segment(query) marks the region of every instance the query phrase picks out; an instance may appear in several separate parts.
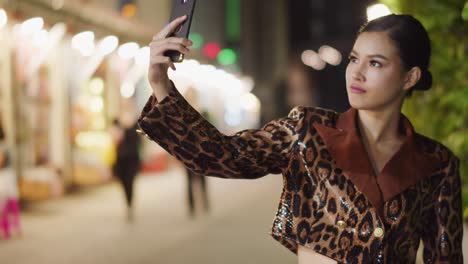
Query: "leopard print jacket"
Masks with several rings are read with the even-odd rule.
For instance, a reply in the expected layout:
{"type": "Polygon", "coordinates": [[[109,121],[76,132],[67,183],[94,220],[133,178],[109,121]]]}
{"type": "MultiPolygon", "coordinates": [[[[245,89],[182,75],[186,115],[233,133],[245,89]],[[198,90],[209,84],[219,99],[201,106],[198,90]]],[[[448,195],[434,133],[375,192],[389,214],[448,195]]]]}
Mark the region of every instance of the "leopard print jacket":
{"type": "Polygon", "coordinates": [[[139,120],[140,132],[156,142],[181,161],[191,170],[199,174],[227,178],[255,179],[268,174],[283,174],[284,187],[271,231],[272,237],[296,254],[299,245],[310,248],[341,263],[414,263],[420,240],[424,244],[423,258],[426,263],[463,263],[462,244],[461,184],[459,173],[459,160],[443,145],[415,133],[407,119],[402,115],[402,130],[406,135],[406,141],[380,174],[375,177],[355,125],[357,111],[352,109],[342,114],[319,108],[296,107],[284,118],[270,122],[258,130],[247,130],[228,136],[221,133],[188,104],[173,86],[168,97],[159,102],[152,96],[144,108],[139,120]]]}

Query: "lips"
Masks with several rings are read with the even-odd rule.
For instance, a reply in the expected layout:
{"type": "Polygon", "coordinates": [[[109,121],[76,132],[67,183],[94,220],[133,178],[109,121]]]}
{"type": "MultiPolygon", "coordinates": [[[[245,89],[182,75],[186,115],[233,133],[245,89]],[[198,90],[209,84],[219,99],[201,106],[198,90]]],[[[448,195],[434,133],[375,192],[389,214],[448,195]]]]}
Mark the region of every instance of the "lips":
{"type": "Polygon", "coordinates": [[[367,92],[364,89],[356,85],[351,85],[350,89],[352,93],[356,93],[361,94],[367,92]]]}

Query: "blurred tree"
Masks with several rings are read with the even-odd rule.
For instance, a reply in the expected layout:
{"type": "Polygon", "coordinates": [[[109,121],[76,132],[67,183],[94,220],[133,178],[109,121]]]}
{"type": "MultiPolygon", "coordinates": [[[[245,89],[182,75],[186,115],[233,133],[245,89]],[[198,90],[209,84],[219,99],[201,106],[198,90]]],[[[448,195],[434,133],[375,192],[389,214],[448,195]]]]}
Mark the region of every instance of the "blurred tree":
{"type": "Polygon", "coordinates": [[[421,21],[429,32],[432,44],[432,54],[430,70],[432,72],[434,81],[432,91],[420,93],[414,93],[412,97],[406,100],[403,111],[410,117],[417,131],[441,142],[452,150],[461,159],[461,169],[464,215],[464,219],[468,221],[468,63],[466,56],[468,49],[467,43],[468,37],[468,0],[414,0],[410,1],[402,0],[379,0],[389,7],[395,13],[408,13],[413,15],[421,21]]]}

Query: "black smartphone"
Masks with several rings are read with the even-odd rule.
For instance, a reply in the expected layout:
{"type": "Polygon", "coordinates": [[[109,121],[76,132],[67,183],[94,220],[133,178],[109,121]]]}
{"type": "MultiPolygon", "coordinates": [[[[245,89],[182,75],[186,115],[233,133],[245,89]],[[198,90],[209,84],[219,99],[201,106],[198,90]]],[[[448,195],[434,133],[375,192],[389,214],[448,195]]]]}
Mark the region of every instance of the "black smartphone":
{"type": "MultiPolygon", "coordinates": [[[[188,38],[189,35],[192,18],[194,11],[196,0],[172,0],[172,9],[170,19],[172,21],[177,18],[182,16],[187,15],[187,19],[173,32],[166,37],[177,37],[188,38]]],[[[169,50],[164,53],[165,56],[170,57],[172,62],[182,62],[184,58],[184,55],[177,51],[169,50]]]]}

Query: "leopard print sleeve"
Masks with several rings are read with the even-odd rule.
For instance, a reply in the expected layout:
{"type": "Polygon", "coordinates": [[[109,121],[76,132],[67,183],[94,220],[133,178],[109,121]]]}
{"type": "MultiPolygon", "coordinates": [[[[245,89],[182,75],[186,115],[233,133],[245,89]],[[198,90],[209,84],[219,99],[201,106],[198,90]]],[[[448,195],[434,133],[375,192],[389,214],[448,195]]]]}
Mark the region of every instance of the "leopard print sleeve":
{"type": "Polygon", "coordinates": [[[461,181],[459,171],[459,160],[453,155],[448,161],[442,174],[440,174],[441,180],[434,192],[432,201],[432,205],[425,214],[423,221],[424,221],[422,238],[424,245],[423,255],[424,263],[442,263],[463,264],[462,245],[463,229],[462,214],[461,181]]]}
{"type": "Polygon", "coordinates": [[[172,155],[184,163],[184,165],[195,173],[210,176],[215,176],[225,178],[236,178],[251,179],[260,177],[270,173],[280,173],[287,167],[288,157],[297,136],[297,125],[304,115],[304,107],[297,107],[292,110],[288,117],[272,121],[268,123],[260,129],[245,130],[230,136],[224,135],[200,115],[178,92],[174,86],[168,96],[159,102],[152,96],[144,108],[138,122],[142,133],[161,146],[172,155]]]}

